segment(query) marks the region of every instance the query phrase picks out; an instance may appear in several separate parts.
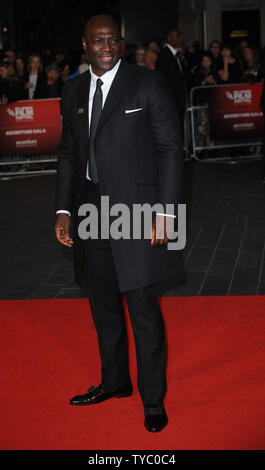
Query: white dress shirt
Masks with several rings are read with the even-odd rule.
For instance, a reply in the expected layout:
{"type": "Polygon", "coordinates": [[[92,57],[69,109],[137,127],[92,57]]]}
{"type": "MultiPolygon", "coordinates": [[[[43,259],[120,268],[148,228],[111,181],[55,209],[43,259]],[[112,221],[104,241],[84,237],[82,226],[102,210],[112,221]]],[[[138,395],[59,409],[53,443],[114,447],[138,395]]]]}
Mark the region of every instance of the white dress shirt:
{"type": "MultiPolygon", "coordinates": [[[[121,60],[120,58],[116,65],[110,70],[106,72],[99,78],[93,71],[91,65],[89,65],[89,69],[91,74],[91,78],[89,98],[88,109],[88,115],[89,129],[90,125],[92,109],[93,100],[96,88],[97,79],[100,78],[104,84],[101,86],[102,94],[102,108],[103,108],[109,91],[115,76],[117,72],[120,65],[121,60]]],[[[90,180],[89,173],[88,162],[87,167],[86,178],[90,180]]]]}
{"type": "MultiPolygon", "coordinates": [[[[100,77],[95,74],[92,69],[91,64],[89,66],[91,77],[89,97],[88,110],[88,118],[89,128],[90,128],[91,115],[92,111],[92,105],[95,92],[96,88],[97,79],[100,78],[104,84],[101,86],[102,94],[102,108],[103,108],[109,91],[115,76],[121,63],[121,59],[119,59],[116,65],[110,70],[106,72],[100,77]]],[[[61,213],[65,213],[71,216],[70,212],[66,210],[58,210],[55,214],[61,213]]],[[[89,166],[87,161],[86,179],[91,180],[89,176],[89,166]]],[[[177,217],[169,214],[156,214],[159,215],[167,215],[173,217],[177,217]]],[[[88,131],[89,134],[89,129],[88,131]]]]}
{"type": "Polygon", "coordinates": [[[28,96],[29,100],[32,100],[34,96],[34,94],[36,87],[38,78],[38,74],[34,75],[30,74],[29,77],[29,82],[31,85],[31,86],[28,91],[28,96]]]}

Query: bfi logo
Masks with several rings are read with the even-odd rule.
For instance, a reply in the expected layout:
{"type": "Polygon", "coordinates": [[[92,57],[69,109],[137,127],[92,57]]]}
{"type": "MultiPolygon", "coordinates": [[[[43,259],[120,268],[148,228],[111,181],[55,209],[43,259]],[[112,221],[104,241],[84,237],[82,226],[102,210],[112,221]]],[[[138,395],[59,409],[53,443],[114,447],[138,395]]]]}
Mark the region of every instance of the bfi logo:
{"type": "Polygon", "coordinates": [[[15,107],[14,109],[8,108],[7,109],[8,114],[13,117],[15,117],[16,121],[29,120],[33,120],[34,118],[34,110],[32,106],[23,106],[19,107],[15,107]]]}
{"type": "Polygon", "coordinates": [[[226,94],[227,98],[234,101],[234,104],[250,104],[252,101],[252,90],[250,89],[246,89],[248,90],[242,89],[244,90],[235,90],[232,92],[228,92],[227,90],[226,94]]]}

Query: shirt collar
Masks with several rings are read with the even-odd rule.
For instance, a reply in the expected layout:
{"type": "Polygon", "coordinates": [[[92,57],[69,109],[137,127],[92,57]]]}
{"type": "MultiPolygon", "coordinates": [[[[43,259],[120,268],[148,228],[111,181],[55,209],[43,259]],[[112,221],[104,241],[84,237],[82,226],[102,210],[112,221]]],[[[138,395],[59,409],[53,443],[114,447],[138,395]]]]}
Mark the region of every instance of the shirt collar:
{"type": "Polygon", "coordinates": [[[92,69],[91,64],[89,65],[89,69],[91,76],[92,81],[95,83],[99,77],[102,80],[103,84],[108,84],[112,82],[117,72],[121,62],[121,58],[120,58],[114,67],[110,70],[106,72],[100,77],[95,74],[92,69]]]}
{"type": "Polygon", "coordinates": [[[179,50],[175,48],[170,45],[171,44],[166,43],[166,45],[170,50],[174,56],[175,56],[178,51],[179,50]]]}

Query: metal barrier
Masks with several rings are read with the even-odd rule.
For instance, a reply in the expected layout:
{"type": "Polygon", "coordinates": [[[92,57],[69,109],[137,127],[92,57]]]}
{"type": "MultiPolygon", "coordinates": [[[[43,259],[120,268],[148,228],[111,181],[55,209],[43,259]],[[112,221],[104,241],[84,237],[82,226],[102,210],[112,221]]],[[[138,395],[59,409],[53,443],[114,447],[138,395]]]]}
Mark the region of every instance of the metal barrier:
{"type": "MultiPolygon", "coordinates": [[[[226,161],[233,162],[245,159],[262,158],[260,153],[263,141],[263,123],[261,124],[262,111],[258,108],[259,98],[262,88],[262,84],[241,84],[228,85],[215,85],[195,87],[190,91],[190,104],[187,108],[184,126],[184,145],[185,159],[193,158],[199,161],[226,161]],[[249,122],[240,131],[240,119],[236,125],[240,132],[218,132],[218,125],[213,132],[215,117],[226,128],[227,123],[237,119],[236,113],[245,109],[245,114],[237,114],[244,116],[249,115],[249,122]],[[258,123],[258,132],[253,133],[247,125],[252,123],[254,127],[258,123]],[[226,112],[226,105],[228,108],[227,117],[232,119],[223,120],[226,112]],[[220,113],[216,113],[215,105],[220,113]],[[244,148],[245,155],[241,155],[244,148]],[[229,149],[229,156],[226,155],[229,149]],[[217,100],[212,98],[217,96],[217,100]]],[[[0,154],[0,178],[6,178],[24,176],[31,176],[52,173],[56,173],[57,163],[57,150],[60,138],[61,126],[59,99],[44,100],[22,101],[9,104],[1,107],[1,117],[0,130],[2,130],[2,144],[12,137],[6,136],[7,130],[11,130],[10,134],[14,133],[13,142],[17,131],[21,135],[33,135],[36,140],[40,134],[32,133],[37,130],[46,134],[46,140],[53,142],[52,148],[42,147],[43,144],[38,142],[38,153],[30,152],[25,146],[25,154],[8,156],[11,152],[5,154],[5,145],[1,145],[0,154]],[[54,122],[47,120],[47,116],[53,116],[54,122]],[[21,128],[21,122],[26,123],[21,128]],[[54,126],[57,130],[54,136],[54,126]]]]}
{"type": "Polygon", "coordinates": [[[57,153],[61,136],[61,124],[60,97],[52,99],[34,100],[23,100],[9,103],[0,106],[0,179],[6,179],[56,173],[57,163],[57,153]]]}
{"type": "MultiPolygon", "coordinates": [[[[236,134],[232,135],[228,134],[220,138],[211,135],[211,115],[214,105],[210,100],[211,89],[226,87],[228,96],[230,100],[234,98],[233,91],[238,88],[240,92],[240,87],[244,89],[245,93],[252,90],[253,84],[242,84],[224,85],[214,85],[195,87],[190,91],[190,105],[187,109],[186,132],[187,146],[191,157],[199,161],[224,162],[234,162],[244,159],[262,159],[261,148],[263,144],[263,134],[252,136],[247,134],[238,136],[236,134]],[[245,90],[246,86],[249,90],[245,90]],[[244,155],[241,154],[244,150],[244,155]]],[[[260,118],[262,111],[258,108],[255,113],[260,118]]],[[[262,85],[258,84],[261,90],[262,85]]]]}
{"type": "Polygon", "coordinates": [[[0,160],[0,179],[9,179],[15,177],[24,177],[38,175],[51,174],[55,174],[57,170],[57,155],[50,154],[52,155],[25,155],[3,157],[0,160]]]}

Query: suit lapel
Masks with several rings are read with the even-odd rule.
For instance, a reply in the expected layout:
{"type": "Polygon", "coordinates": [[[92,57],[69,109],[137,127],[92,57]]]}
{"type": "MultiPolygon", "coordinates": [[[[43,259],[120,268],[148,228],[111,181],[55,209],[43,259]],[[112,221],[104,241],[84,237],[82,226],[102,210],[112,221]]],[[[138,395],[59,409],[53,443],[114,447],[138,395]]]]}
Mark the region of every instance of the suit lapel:
{"type": "Polygon", "coordinates": [[[80,85],[78,89],[77,104],[77,110],[79,113],[79,110],[84,110],[83,111],[80,116],[82,131],[82,135],[84,135],[86,145],[88,145],[88,106],[89,96],[90,84],[91,76],[89,71],[82,73],[82,81],[80,81],[80,85]]]}
{"type": "MultiPolygon", "coordinates": [[[[102,126],[103,126],[106,120],[120,100],[123,94],[129,86],[129,67],[127,63],[122,59],[118,70],[113,81],[109,91],[101,114],[100,119],[97,130],[97,133],[102,126]]],[[[80,108],[84,110],[80,117],[82,129],[82,134],[84,137],[85,146],[89,145],[88,144],[88,109],[89,95],[91,76],[89,71],[82,74],[82,81],[81,81],[78,89],[77,104],[77,112],[80,108]]]]}
{"type": "Polygon", "coordinates": [[[97,130],[97,133],[102,126],[103,126],[106,120],[112,112],[120,100],[122,96],[128,87],[129,85],[129,67],[127,63],[122,59],[118,70],[115,76],[107,96],[100,118],[97,130]]]}
{"type": "Polygon", "coordinates": [[[180,68],[179,60],[181,60],[175,56],[170,49],[166,46],[165,48],[169,59],[174,65],[178,64],[177,65],[178,74],[181,75],[182,75],[180,68]]]}

